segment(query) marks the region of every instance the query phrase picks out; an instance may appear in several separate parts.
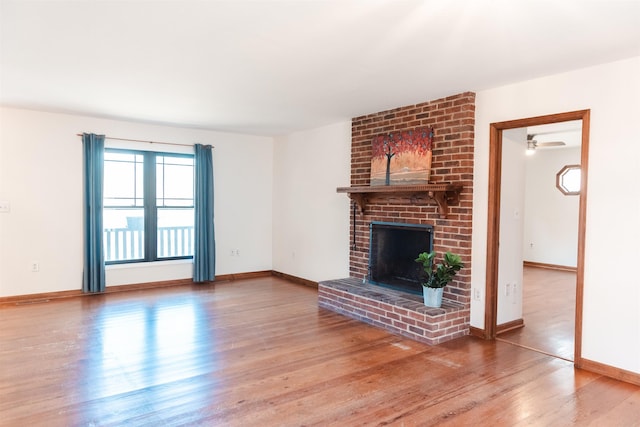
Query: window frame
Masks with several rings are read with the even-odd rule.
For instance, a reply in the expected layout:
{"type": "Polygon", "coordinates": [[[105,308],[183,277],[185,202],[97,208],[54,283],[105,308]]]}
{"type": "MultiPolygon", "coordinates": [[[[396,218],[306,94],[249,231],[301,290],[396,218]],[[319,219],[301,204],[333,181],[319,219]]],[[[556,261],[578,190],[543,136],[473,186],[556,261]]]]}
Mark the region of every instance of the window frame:
{"type": "Polygon", "coordinates": [[[578,190],[574,191],[569,190],[564,184],[564,180],[563,179],[565,175],[569,172],[573,170],[578,170],[582,175],[581,165],[577,164],[570,165],[565,165],[556,175],[556,187],[562,194],[567,195],[580,195],[580,187],[578,190]]]}
{"type": "MultiPolygon", "coordinates": [[[[194,162],[192,166],[195,174],[195,154],[120,148],[110,148],[105,147],[105,153],[122,153],[143,156],[143,202],[142,209],[144,212],[144,220],[143,224],[144,236],[143,240],[144,250],[144,257],[134,259],[105,261],[105,265],[113,265],[143,263],[169,261],[187,259],[193,259],[193,255],[186,255],[167,257],[158,257],[158,209],[191,209],[195,210],[195,186],[192,198],[193,202],[190,206],[163,206],[159,208],[157,204],[157,186],[156,161],[157,157],[174,157],[191,158],[194,162]]],[[[130,209],[141,208],[134,206],[116,206],[103,204],[103,210],[110,209],[126,208],[130,209]]]]}

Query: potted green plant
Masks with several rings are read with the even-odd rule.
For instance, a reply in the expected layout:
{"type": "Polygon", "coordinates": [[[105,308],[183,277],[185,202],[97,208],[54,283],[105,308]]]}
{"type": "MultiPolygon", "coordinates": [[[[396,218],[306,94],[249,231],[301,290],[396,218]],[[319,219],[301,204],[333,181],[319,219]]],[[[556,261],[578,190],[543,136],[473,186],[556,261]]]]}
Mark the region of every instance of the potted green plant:
{"type": "Polygon", "coordinates": [[[421,283],[423,287],[424,302],[426,306],[433,307],[441,307],[442,299],[443,289],[464,266],[459,255],[448,252],[444,254],[442,262],[434,265],[434,261],[437,253],[433,251],[429,253],[425,252],[421,253],[415,261],[423,265],[424,274],[423,272],[424,281],[421,283]]]}

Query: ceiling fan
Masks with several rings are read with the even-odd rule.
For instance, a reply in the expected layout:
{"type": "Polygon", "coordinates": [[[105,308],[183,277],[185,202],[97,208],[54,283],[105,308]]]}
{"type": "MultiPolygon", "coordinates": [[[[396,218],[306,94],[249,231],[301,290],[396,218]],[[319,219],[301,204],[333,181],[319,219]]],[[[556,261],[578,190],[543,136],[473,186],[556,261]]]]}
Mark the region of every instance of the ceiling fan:
{"type": "Polygon", "coordinates": [[[527,151],[533,151],[538,148],[549,147],[566,146],[565,142],[561,141],[538,142],[535,138],[536,135],[532,134],[527,134],[527,151]]]}

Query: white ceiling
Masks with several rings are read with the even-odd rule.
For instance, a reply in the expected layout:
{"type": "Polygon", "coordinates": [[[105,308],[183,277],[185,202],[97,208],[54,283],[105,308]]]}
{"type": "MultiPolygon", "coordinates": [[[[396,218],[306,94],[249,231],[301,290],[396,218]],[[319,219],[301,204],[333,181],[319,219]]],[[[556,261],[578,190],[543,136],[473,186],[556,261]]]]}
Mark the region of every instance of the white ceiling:
{"type": "Polygon", "coordinates": [[[4,105],[262,135],[276,135],[315,127],[361,115],[468,91],[475,91],[605,62],[640,55],[640,0],[519,0],[352,0],[318,1],[314,0],[144,1],[115,1],[1,0],[0,102],[4,105]]]}
{"type": "MultiPolygon", "coordinates": [[[[533,135],[533,139],[539,143],[544,143],[560,141],[564,142],[565,146],[553,147],[545,147],[542,145],[538,148],[551,149],[576,148],[580,146],[582,142],[582,120],[575,120],[564,122],[533,126],[528,127],[526,133],[529,135],[533,135]]],[[[523,140],[522,143],[526,147],[527,140],[523,140]]]]}

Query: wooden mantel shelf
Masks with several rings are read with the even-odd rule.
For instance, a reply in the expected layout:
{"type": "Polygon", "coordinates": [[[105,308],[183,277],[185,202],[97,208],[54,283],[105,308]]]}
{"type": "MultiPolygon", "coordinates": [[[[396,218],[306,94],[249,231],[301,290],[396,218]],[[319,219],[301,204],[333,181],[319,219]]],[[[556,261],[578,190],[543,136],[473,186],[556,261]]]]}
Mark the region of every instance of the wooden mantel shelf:
{"type": "Polygon", "coordinates": [[[448,214],[449,205],[458,203],[459,199],[459,195],[462,189],[462,185],[449,183],[447,184],[398,185],[382,186],[368,186],[340,187],[336,188],[338,193],[347,193],[350,198],[359,206],[361,214],[365,212],[367,197],[375,195],[379,196],[408,195],[411,197],[426,196],[434,200],[438,205],[440,217],[445,219],[448,214]]]}

